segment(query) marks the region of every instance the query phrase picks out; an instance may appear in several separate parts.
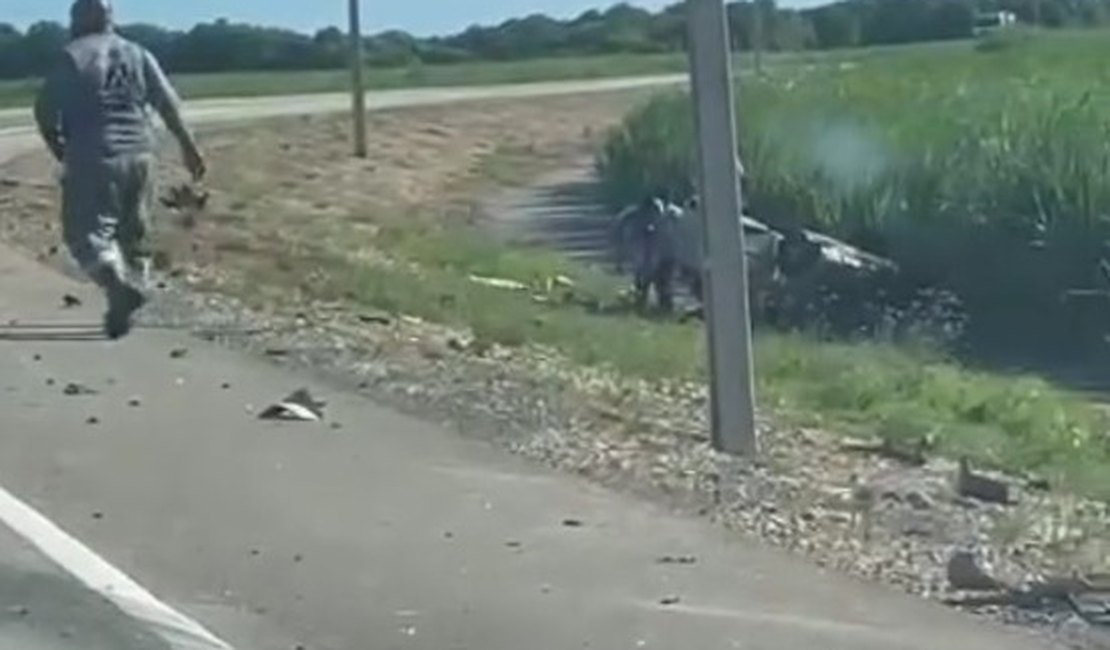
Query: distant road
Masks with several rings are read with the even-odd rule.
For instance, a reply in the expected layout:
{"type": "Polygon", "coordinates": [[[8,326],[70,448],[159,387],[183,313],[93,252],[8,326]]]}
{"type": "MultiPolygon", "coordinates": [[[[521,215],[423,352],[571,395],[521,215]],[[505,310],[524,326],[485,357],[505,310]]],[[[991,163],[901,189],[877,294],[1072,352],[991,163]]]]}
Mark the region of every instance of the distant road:
{"type": "MultiPolygon", "coordinates": [[[[614,91],[642,88],[674,86],[685,82],[688,76],[681,74],[606,79],[545,82],[522,84],[408,89],[371,92],[367,94],[368,110],[380,110],[399,107],[434,105],[463,101],[521,98],[614,91]]],[[[351,100],[346,92],[241,98],[204,99],[186,102],[186,113],[191,122],[198,124],[207,124],[293,115],[330,113],[349,110],[351,100]]],[[[0,164],[37,145],[29,108],[0,110],[0,164]]]]}

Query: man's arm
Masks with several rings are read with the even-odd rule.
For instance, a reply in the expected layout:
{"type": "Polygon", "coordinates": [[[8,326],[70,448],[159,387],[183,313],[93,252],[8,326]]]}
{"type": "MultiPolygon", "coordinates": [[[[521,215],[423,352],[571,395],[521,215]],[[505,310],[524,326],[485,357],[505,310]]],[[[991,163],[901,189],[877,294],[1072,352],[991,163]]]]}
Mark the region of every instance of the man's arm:
{"type": "Polygon", "coordinates": [[[68,56],[63,56],[50,70],[37,96],[34,108],[34,115],[39,133],[51,153],[57,161],[62,162],[65,153],[64,134],[62,120],[62,102],[61,91],[67,77],[71,72],[72,61],[68,56]]]}
{"type": "Polygon", "coordinates": [[[198,179],[204,175],[205,169],[203,159],[193,136],[185,124],[182,116],[179,96],[169,81],[155,57],[149,51],[143,50],[143,71],[148,103],[152,105],[159,114],[168,129],[178,142],[184,155],[186,167],[193,176],[198,179]]]}

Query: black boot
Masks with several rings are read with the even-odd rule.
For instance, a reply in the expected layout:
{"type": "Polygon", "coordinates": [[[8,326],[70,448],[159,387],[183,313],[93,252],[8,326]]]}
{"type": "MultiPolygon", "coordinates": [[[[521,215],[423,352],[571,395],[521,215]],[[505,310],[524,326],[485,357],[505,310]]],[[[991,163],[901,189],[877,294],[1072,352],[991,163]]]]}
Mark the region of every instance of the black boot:
{"type": "Polygon", "coordinates": [[[96,280],[104,290],[107,297],[108,308],[104,318],[104,328],[106,336],[112,340],[118,340],[128,335],[132,328],[132,319],[134,314],[146,304],[146,298],[144,294],[121,277],[116,270],[109,267],[105,267],[97,273],[96,280]]]}

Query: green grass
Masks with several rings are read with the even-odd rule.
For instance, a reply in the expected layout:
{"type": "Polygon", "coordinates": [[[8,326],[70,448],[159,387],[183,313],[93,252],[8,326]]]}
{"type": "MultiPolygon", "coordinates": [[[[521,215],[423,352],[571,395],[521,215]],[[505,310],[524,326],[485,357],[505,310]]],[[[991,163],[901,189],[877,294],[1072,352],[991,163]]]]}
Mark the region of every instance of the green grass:
{"type": "MultiPolygon", "coordinates": [[[[1089,403],[1034,377],[998,375],[968,370],[934,351],[874,343],[832,344],[801,336],[759,332],[754,340],[760,403],[784,419],[854,435],[875,435],[896,441],[931,437],[942,454],[966,455],[980,463],[1013,472],[1032,472],[1052,479],[1058,486],[1089,495],[1110,498],[1110,442],[1106,437],[1108,419],[1089,403]]],[[[641,318],[621,309],[614,279],[581,267],[557,255],[534,250],[511,249],[465,231],[415,227],[412,221],[386,228],[379,244],[413,267],[351,266],[341,280],[360,302],[389,311],[472,328],[480,345],[491,343],[515,346],[528,342],[557,349],[575,363],[612,368],[631,377],[704,380],[706,352],[700,325],[641,318]],[[537,303],[530,293],[492,288],[468,280],[471,274],[517,280],[541,291],[547,279],[562,275],[574,279],[573,299],[563,300],[557,291],[547,303],[537,303]]]]}
{"type": "MultiPolygon", "coordinates": [[[[464,63],[447,65],[417,65],[400,68],[368,68],[366,72],[366,86],[373,90],[425,87],[509,84],[561,80],[591,79],[671,73],[685,71],[686,61],[681,54],[625,55],[553,58],[501,63],[497,62],[464,63]]],[[[248,97],[257,96],[337,92],[349,90],[350,76],[346,70],[318,71],[243,72],[233,73],[176,75],[172,79],[184,97],[193,99],[238,96],[248,97]]],[[[0,108],[25,106],[31,102],[38,83],[30,80],[0,81],[0,108]]]]}
{"type": "MultiPolygon", "coordinates": [[[[683,53],[665,54],[629,54],[547,58],[509,62],[478,62],[443,65],[418,65],[394,68],[367,68],[366,82],[369,89],[508,84],[560,80],[593,79],[686,72],[687,60],[683,53]]],[[[349,88],[350,76],[347,70],[234,72],[230,73],[174,75],[173,80],[184,97],[194,99],[239,96],[247,97],[292,94],[307,94],[344,91],[349,88]]],[[[952,47],[949,43],[826,52],[772,54],[765,57],[768,66],[806,64],[815,62],[852,60],[910,49],[928,51],[952,47]]],[[[0,81],[0,109],[30,105],[38,85],[36,80],[0,81]]],[[[737,55],[736,68],[751,68],[751,55],[737,55]]]]}

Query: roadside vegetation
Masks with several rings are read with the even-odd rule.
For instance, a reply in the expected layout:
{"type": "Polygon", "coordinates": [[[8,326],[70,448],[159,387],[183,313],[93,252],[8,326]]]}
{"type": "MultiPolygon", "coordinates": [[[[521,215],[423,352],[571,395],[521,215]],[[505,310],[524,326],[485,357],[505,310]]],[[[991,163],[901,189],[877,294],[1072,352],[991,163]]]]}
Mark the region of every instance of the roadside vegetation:
{"type": "MultiPolygon", "coordinates": [[[[742,117],[740,152],[750,173],[750,201],[754,214],[776,225],[800,223],[832,234],[899,263],[908,281],[954,291],[967,313],[969,342],[1006,355],[1040,353],[1041,359],[1086,358],[1103,350],[1110,307],[1106,241],[1110,235],[1110,149],[1106,144],[1110,129],[1104,61],[1110,50],[1103,32],[1032,36],[1016,33],[988,41],[992,46],[903,52],[844,64],[785,67],[766,77],[740,79],[739,113],[742,117]]],[[[678,95],[658,97],[635,112],[609,138],[598,161],[609,199],[618,204],[651,189],[690,193],[694,148],[690,100],[678,95]]]]}
{"type": "MultiPolygon", "coordinates": [[[[369,68],[366,73],[367,88],[371,90],[387,90],[404,88],[514,84],[550,81],[612,78],[684,72],[687,60],[680,54],[653,55],[622,55],[567,57],[504,62],[482,62],[445,65],[415,63],[401,67],[369,68]]],[[[173,80],[183,97],[190,99],[349,92],[350,76],[348,70],[334,70],[197,73],[173,75],[173,80]]],[[[0,81],[0,109],[28,106],[32,101],[39,84],[31,80],[0,81]]]]}
{"type": "MultiPolygon", "coordinates": [[[[937,349],[872,342],[827,342],[805,335],[758,330],[754,341],[760,406],[787,422],[912,445],[925,440],[937,453],[970,458],[980,464],[1020,474],[1031,473],[1081,493],[1110,498],[1108,418],[1091,403],[1032,375],[1011,375],[969,370],[937,349]]],[[[653,381],[705,381],[705,339],[700,323],[683,324],[669,320],[646,320],[626,310],[613,279],[549,253],[507,248],[476,236],[472,231],[427,227],[416,229],[408,222],[385,231],[386,250],[415,266],[350,266],[344,276],[359,301],[379,309],[473,329],[479,348],[492,343],[513,346],[536,344],[556,349],[578,363],[610,367],[626,375],[653,381]],[[526,284],[531,290],[515,291],[481,285],[469,276],[504,278],[526,284]],[[548,291],[551,278],[572,278],[575,289],[548,291]]]]}

